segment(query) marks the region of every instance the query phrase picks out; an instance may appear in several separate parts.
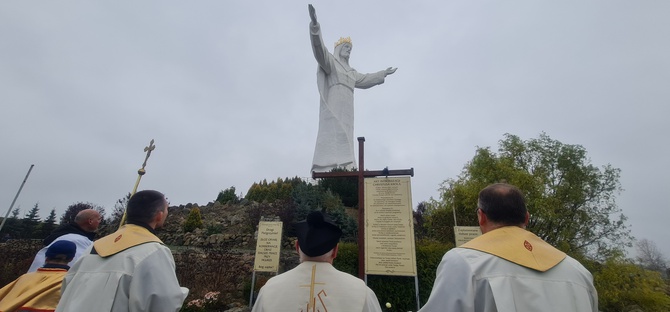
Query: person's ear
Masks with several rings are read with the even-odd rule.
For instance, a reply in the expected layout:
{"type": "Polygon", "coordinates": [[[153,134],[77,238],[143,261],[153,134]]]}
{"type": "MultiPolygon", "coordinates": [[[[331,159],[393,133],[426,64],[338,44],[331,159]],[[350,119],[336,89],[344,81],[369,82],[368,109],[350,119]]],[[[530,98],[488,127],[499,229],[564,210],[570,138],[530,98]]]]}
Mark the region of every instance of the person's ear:
{"type": "Polygon", "coordinates": [[[162,210],[157,213],[156,213],[154,218],[154,222],[159,223],[160,223],[161,220],[163,220],[165,212],[166,211],[162,210]]]}
{"type": "Polygon", "coordinates": [[[524,226],[524,228],[528,225],[530,216],[529,212],[526,212],[526,214],[523,226],[524,226]]]}
{"type": "Polygon", "coordinates": [[[296,251],[299,255],[300,252],[300,249],[298,240],[296,240],[295,243],[295,247],[296,251]]]}
{"type": "Polygon", "coordinates": [[[335,259],[337,256],[339,248],[339,242],[334,248],[332,253],[331,256],[332,259],[335,259]]]}
{"type": "Polygon", "coordinates": [[[488,219],[486,215],[483,211],[482,209],[477,209],[478,223],[481,226],[479,227],[484,226],[487,224],[488,224],[488,219]]]}

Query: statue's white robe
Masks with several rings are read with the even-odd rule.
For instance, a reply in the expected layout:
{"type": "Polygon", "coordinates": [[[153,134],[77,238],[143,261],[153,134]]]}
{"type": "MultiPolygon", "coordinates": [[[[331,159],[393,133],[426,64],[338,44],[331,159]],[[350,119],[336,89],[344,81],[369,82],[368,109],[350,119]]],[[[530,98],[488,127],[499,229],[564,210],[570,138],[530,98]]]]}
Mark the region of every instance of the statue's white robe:
{"type": "Polygon", "coordinates": [[[365,285],[363,281],[349,274],[339,271],[327,262],[317,262],[305,261],[293,269],[269,279],[261,289],[251,312],[309,312],[318,311],[341,312],[370,312],[374,311],[381,312],[381,308],[373,291],[365,285]]]}
{"type": "MultiPolygon", "coordinates": [[[[310,25],[310,37],[314,54],[318,64],[317,77],[317,83],[320,96],[319,127],[312,167],[312,171],[325,172],[337,167],[350,169],[356,166],[354,151],[353,131],[354,125],[354,88],[366,89],[385,82],[385,70],[368,74],[361,74],[351,67],[345,62],[329,52],[323,43],[319,24],[310,25]]],[[[339,55],[339,45],[335,50],[335,55],[339,55]]]]}
{"type": "Polygon", "coordinates": [[[147,230],[139,226],[129,224],[123,226],[120,230],[99,240],[71,267],[63,281],[61,298],[56,311],[60,312],[91,311],[130,312],[149,311],[160,312],[179,311],[188,293],[188,289],[179,286],[175,271],[175,263],[170,249],[162,244],[159,239],[147,230]],[[100,241],[107,240],[122,242],[122,238],[129,237],[137,233],[149,238],[154,241],[139,242],[133,246],[105,257],[95,254],[91,254],[91,248],[98,248],[102,251],[104,246],[98,246],[100,241]]]}

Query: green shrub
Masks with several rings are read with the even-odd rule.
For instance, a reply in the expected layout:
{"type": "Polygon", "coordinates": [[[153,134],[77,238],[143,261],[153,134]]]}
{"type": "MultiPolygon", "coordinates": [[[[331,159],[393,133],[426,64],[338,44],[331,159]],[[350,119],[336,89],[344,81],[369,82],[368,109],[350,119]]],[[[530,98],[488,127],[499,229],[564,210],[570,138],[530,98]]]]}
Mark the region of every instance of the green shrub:
{"type": "Polygon", "coordinates": [[[207,223],[206,227],[205,227],[207,236],[208,235],[219,234],[223,233],[223,230],[224,228],[222,224],[213,223],[209,222],[211,223],[207,223]]]}
{"type": "Polygon", "coordinates": [[[598,292],[599,302],[599,309],[604,312],[615,311],[626,311],[632,307],[638,307],[643,311],[670,311],[670,297],[666,292],[668,286],[662,278],[659,272],[646,270],[634,264],[629,260],[613,258],[607,260],[604,264],[596,266],[592,270],[594,277],[594,283],[598,292]]]}
{"type": "Polygon", "coordinates": [[[193,207],[190,211],[187,217],[182,226],[185,233],[186,232],[191,232],[197,228],[202,228],[203,224],[201,215],[200,211],[198,207],[193,207]]]}
{"type": "MultiPolygon", "coordinates": [[[[382,307],[388,302],[392,304],[393,310],[402,311],[416,311],[416,300],[413,300],[416,296],[414,277],[369,275],[368,278],[368,285],[375,293],[382,307]]],[[[430,241],[419,241],[416,245],[416,251],[417,269],[419,284],[419,296],[421,305],[425,304],[430,294],[435,277],[436,270],[444,253],[453,247],[453,244],[446,244],[430,241]]],[[[340,243],[337,257],[334,262],[334,266],[339,270],[353,275],[358,277],[358,245],[353,243],[340,243]]]]}
{"type": "Polygon", "coordinates": [[[334,261],[333,265],[339,270],[350,274],[358,277],[358,245],[354,243],[345,243],[341,242],[338,248],[338,252],[337,256],[334,261]]]}
{"type": "Polygon", "coordinates": [[[239,199],[235,192],[236,190],[234,186],[232,186],[224,190],[220,191],[216,199],[216,201],[222,204],[225,204],[229,202],[235,203],[239,202],[239,199]]]}
{"type": "Polygon", "coordinates": [[[23,274],[27,272],[37,252],[43,247],[42,240],[12,239],[0,244],[0,252],[3,256],[3,260],[0,264],[0,287],[5,286],[16,279],[23,274]]]}

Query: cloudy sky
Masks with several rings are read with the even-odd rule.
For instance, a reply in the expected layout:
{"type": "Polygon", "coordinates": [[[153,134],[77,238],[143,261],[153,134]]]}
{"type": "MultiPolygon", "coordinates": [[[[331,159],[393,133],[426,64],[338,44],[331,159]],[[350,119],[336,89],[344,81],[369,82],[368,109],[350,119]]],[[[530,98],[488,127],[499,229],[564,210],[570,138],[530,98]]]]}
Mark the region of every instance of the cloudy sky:
{"type": "MultiPolygon", "coordinates": [[[[144,157],[143,148],[154,138],[156,147],[148,162],[140,188],[164,191],[172,204],[212,202],[220,190],[233,186],[244,194],[253,182],[280,177],[309,177],[318,123],[318,98],[316,68],[309,41],[307,3],[279,1],[160,1],[4,1],[0,3],[0,202],[3,217],[32,163],[34,168],[15,206],[21,208],[22,215],[38,201],[44,217],[54,207],[60,215],[68,205],[82,200],[112,209],[114,202],[132,189],[144,157]]],[[[365,136],[366,169],[415,169],[412,185],[414,203],[438,196],[439,183],[457,176],[478,147],[496,147],[506,132],[528,140],[544,132],[563,143],[584,145],[594,166],[609,164],[621,169],[622,192],[617,199],[636,237],[651,239],[669,257],[667,221],[670,217],[668,199],[670,111],[670,1],[487,1],[453,0],[449,1],[323,1],[314,3],[328,48],[341,36],[351,36],[354,46],[350,62],[359,72],[373,72],[391,66],[400,68],[382,86],[356,91],[355,136],[365,136]]]]}

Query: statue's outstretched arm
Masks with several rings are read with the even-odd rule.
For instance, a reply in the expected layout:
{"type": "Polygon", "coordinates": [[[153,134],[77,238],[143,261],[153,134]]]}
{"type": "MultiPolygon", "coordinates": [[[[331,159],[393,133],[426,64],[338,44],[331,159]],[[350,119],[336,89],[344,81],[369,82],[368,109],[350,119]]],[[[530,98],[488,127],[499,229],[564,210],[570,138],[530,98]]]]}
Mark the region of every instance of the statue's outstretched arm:
{"type": "Polygon", "coordinates": [[[314,7],[310,3],[308,6],[311,20],[310,27],[310,39],[312,44],[312,48],[316,61],[326,74],[330,74],[332,70],[329,59],[329,53],[325,47],[322,40],[321,35],[320,26],[316,19],[316,15],[314,7]]]}
{"type": "Polygon", "coordinates": [[[383,76],[387,76],[393,74],[398,69],[396,68],[388,67],[385,71],[385,75],[383,76]]]}
{"type": "Polygon", "coordinates": [[[314,25],[318,24],[317,23],[317,18],[316,16],[315,9],[312,4],[308,4],[309,16],[310,14],[311,22],[314,25]]]}

